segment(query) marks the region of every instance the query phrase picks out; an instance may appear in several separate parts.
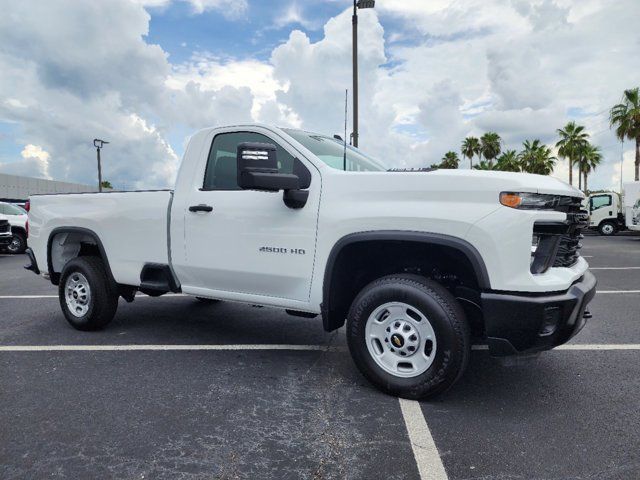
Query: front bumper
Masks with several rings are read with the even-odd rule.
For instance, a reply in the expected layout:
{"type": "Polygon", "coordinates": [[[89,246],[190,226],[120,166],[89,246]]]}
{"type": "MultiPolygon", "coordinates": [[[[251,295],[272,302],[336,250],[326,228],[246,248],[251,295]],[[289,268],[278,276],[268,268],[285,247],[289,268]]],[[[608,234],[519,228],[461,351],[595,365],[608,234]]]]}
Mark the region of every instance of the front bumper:
{"type": "Polygon", "coordinates": [[[11,242],[13,238],[12,234],[0,234],[0,247],[4,247],[8,246],[11,242]]]}
{"type": "Polygon", "coordinates": [[[595,297],[597,283],[594,275],[588,271],[565,292],[542,296],[506,293],[482,293],[481,298],[488,346],[491,354],[495,356],[502,356],[531,353],[551,349],[566,342],[580,331],[586,322],[585,314],[586,306],[595,297]]]}

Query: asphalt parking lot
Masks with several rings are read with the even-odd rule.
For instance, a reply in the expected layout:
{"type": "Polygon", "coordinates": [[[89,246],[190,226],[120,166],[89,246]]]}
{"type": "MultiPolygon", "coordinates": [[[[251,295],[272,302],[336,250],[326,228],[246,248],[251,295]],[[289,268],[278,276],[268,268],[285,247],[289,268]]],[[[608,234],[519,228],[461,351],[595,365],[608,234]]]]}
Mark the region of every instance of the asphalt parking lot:
{"type": "Polygon", "coordinates": [[[343,329],[327,335],[318,319],[297,319],[277,310],[226,303],[206,306],[186,296],[140,297],[132,305],[122,301],[116,318],[105,331],[88,333],[72,330],[59,309],[55,286],[22,269],[25,257],[0,255],[0,478],[284,478],[421,479],[640,479],[640,236],[623,235],[610,238],[588,236],[582,251],[598,280],[599,293],[591,304],[592,319],[568,347],[543,354],[537,360],[516,366],[505,366],[480,349],[473,352],[471,364],[462,380],[443,396],[426,403],[403,402],[374,390],[357,372],[347,352],[343,329]]]}

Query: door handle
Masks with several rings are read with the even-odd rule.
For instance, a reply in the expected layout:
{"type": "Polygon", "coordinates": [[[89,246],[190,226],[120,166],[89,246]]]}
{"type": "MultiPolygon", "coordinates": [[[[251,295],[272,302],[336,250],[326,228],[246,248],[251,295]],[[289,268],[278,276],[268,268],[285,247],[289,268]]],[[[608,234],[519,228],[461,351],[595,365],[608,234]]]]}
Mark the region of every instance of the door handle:
{"type": "Polygon", "coordinates": [[[213,211],[213,207],[208,205],[202,204],[198,204],[200,205],[193,205],[189,207],[189,211],[192,212],[204,212],[208,213],[213,211]]]}

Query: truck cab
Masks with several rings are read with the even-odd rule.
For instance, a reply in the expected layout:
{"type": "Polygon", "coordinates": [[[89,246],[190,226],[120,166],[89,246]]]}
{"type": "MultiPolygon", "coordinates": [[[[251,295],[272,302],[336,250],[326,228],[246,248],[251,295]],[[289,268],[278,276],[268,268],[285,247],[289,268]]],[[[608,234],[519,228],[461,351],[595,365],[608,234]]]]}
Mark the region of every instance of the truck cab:
{"type": "Polygon", "coordinates": [[[620,230],[625,228],[623,215],[621,213],[621,207],[619,194],[612,192],[604,192],[590,195],[586,203],[589,213],[589,227],[598,231],[600,235],[607,236],[615,235],[620,230]]]}

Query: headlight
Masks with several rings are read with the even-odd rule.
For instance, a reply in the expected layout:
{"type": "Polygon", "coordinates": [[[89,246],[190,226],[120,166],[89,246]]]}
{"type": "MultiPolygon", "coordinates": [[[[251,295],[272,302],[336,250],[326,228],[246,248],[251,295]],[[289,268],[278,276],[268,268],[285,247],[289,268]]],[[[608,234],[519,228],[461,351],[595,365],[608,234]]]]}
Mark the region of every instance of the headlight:
{"type": "Polygon", "coordinates": [[[500,195],[500,203],[503,205],[511,208],[522,209],[550,210],[557,209],[562,197],[555,195],[528,193],[502,192],[500,195]]]}

